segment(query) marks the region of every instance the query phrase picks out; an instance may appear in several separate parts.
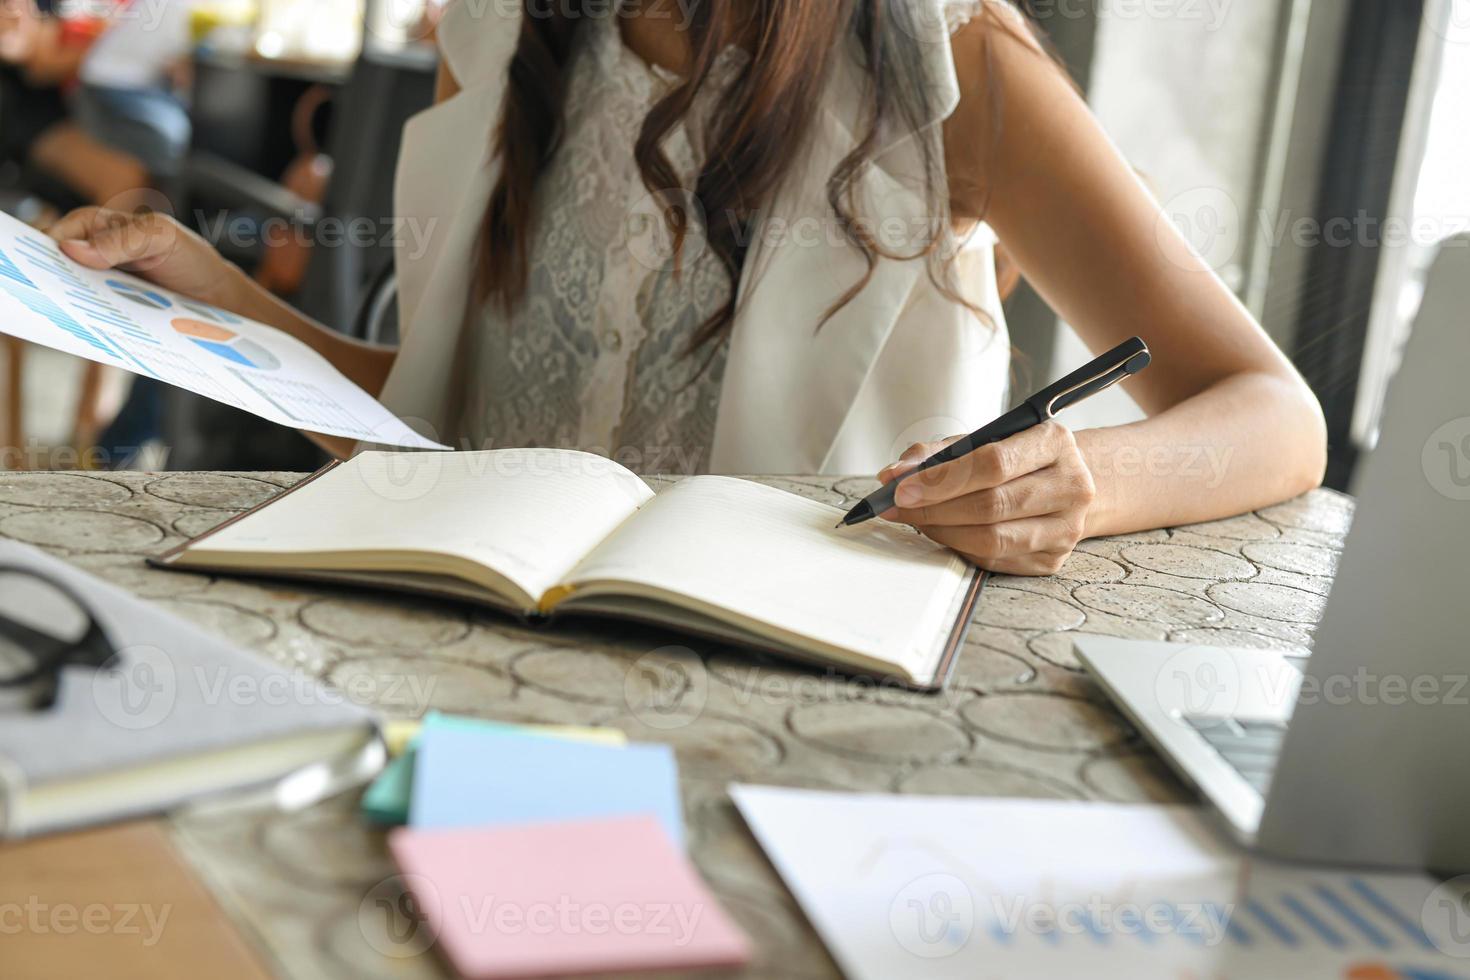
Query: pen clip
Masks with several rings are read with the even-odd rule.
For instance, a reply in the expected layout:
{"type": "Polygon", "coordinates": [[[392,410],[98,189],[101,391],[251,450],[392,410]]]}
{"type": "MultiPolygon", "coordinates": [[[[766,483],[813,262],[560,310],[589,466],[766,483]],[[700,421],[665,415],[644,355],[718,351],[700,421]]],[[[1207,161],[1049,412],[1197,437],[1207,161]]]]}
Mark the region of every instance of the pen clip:
{"type": "Polygon", "coordinates": [[[1134,337],[1034,396],[1030,402],[1042,420],[1052,419],[1063,410],[1107,389],[1148,367],[1151,362],[1151,353],[1142,338],[1134,337]]]}

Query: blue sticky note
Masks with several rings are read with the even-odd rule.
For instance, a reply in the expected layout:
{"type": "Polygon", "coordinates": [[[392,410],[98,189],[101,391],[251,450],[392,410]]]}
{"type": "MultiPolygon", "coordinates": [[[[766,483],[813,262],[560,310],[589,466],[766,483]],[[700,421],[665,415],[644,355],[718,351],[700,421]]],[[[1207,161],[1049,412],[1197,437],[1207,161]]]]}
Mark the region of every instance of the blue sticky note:
{"type": "MultiPolygon", "coordinates": [[[[391,760],[365,792],[360,803],[360,811],[370,820],[381,825],[394,826],[408,823],[410,810],[417,741],[416,736],[400,756],[391,760]]],[[[624,734],[614,729],[571,726],[525,726],[488,720],[431,712],[425,720],[424,725],[486,731],[511,732],[542,737],[589,741],[604,745],[622,746],[627,743],[624,734]]]]}
{"type": "Polygon", "coordinates": [[[516,732],[496,732],[435,724],[431,718],[420,735],[414,764],[410,825],[421,830],[586,819],[650,813],[659,819],[677,845],[683,846],[683,822],[676,763],[672,749],[659,744],[634,744],[622,748],[539,737],[516,732]]]}

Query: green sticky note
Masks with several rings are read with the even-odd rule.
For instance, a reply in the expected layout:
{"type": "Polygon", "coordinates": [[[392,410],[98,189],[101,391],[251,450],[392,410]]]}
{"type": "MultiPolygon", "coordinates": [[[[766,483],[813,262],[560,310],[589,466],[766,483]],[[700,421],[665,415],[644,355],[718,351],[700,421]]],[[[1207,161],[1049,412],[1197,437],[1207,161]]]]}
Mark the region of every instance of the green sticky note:
{"type": "MultiPolygon", "coordinates": [[[[416,738],[402,754],[391,760],[365,792],[360,803],[360,811],[369,821],[386,826],[400,826],[408,823],[413,782],[416,738]]],[[[517,725],[461,716],[436,713],[430,715],[436,725],[458,728],[496,732],[513,731],[556,738],[618,746],[627,745],[624,732],[608,728],[583,728],[572,726],[517,725]]]]}
{"type": "Polygon", "coordinates": [[[372,822],[387,826],[399,826],[407,823],[413,778],[415,750],[410,745],[401,756],[391,760],[363,795],[360,805],[362,814],[372,822]]]}

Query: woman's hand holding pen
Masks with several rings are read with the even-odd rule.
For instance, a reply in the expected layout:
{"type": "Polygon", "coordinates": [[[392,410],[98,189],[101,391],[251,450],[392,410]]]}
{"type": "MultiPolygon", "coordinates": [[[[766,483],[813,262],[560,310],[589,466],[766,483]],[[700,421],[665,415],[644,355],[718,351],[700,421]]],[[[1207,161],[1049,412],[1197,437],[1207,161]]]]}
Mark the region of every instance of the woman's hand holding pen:
{"type": "MultiPolygon", "coordinates": [[[[1058,571],[1086,534],[1088,514],[1096,497],[1095,481],[1070,429],[1051,420],[1008,439],[985,446],[964,457],[910,476],[898,487],[897,508],[881,515],[884,519],[912,525],[932,540],[951,548],[987,571],[1020,575],[1050,575],[1058,571]]],[[[898,462],[884,469],[877,478],[884,483],[900,478],[954,439],[911,446],[898,462]]]]}

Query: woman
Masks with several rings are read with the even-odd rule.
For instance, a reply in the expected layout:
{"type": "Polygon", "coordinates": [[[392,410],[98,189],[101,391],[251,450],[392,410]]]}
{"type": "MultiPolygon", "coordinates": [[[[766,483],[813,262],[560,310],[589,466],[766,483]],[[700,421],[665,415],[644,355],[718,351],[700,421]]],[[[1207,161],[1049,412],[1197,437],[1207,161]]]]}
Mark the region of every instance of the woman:
{"type": "Polygon", "coordinates": [[[996,572],[1051,574],[1083,538],[1222,517],[1283,500],[1318,484],[1325,463],[1324,426],[1312,393],[1234,297],[1184,244],[1012,8],[969,0],[653,0],[594,17],[607,3],[503,1],[452,7],[438,33],[444,57],[439,104],[408,124],[398,178],[402,241],[398,256],[405,343],[398,350],[375,349],[327,332],[257,289],[201,242],[162,217],[74,213],[52,231],[72,257],[98,268],[120,263],[190,295],[277,326],[307,341],[395,411],[462,445],[551,444],[600,448],[645,469],[707,468],[719,472],[873,472],[889,479],[936,447],[916,440],[978,427],[1003,408],[1007,347],[994,273],[997,236],[1021,271],[1096,351],[1143,334],[1157,359],[1130,389],[1150,418],[1132,426],[1077,433],[1049,424],[905,484],[893,515],[996,572]]]}

